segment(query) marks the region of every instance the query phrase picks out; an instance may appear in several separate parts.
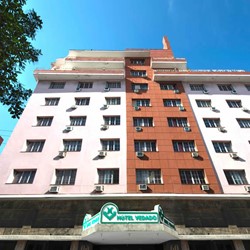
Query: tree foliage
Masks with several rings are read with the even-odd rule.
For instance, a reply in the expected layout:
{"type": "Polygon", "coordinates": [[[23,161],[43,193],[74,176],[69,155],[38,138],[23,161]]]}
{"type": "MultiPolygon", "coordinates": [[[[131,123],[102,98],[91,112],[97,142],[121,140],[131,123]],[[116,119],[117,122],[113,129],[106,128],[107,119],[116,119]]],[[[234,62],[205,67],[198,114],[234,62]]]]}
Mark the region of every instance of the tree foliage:
{"type": "Polygon", "coordinates": [[[24,70],[27,63],[36,62],[41,54],[41,50],[34,48],[31,43],[35,38],[36,31],[42,28],[42,21],[35,11],[31,10],[26,13],[23,11],[23,7],[26,3],[26,0],[0,0],[0,102],[4,105],[8,105],[8,110],[12,117],[13,118],[19,118],[22,113],[26,101],[32,93],[30,89],[25,89],[22,84],[18,80],[18,75],[24,70]]]}

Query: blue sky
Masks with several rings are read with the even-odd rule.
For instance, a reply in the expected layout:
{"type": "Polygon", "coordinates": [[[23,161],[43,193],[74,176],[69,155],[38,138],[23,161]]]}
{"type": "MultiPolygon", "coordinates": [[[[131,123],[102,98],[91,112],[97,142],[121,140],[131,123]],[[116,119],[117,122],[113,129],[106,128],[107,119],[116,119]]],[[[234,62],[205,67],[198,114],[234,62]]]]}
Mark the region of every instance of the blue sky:
{"type": "MultiPolygon", "coordinates": [[[[250,71],[250,30],[249,26],[250,20],[250,0],[244,0],[126,0],[50,0],[36,1],[28,0],[25,9],[28,10],[33,8],[41,17],[43,21],[43,28],[37,34],[36,39],[33,43],[36,48],[40,48],[43,54],[37,63],[27,66],[25,71],[19,78],[25,87],[34,89],[36,84],[33,74],[34,69],[49,69],[51,62],[58,58],[67,56],[69,49],[117,50],[123,50],[127,48],[162,48],[162,38],[165,34],[169,38],[175,57],[186,57],[189,69],[242,69],[250,71]]],[[[18,120],[11,118],[7,111],[7,107],[0,104],[0,134],[5,140],[0,149],[1,153],[18,120]]]]}

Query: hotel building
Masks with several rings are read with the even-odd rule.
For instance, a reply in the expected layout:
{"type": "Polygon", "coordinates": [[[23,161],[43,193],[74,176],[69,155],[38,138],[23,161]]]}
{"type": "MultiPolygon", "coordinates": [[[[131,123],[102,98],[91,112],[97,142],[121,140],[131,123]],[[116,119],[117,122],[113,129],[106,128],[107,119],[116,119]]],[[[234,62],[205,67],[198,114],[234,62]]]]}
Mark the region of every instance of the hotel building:
{"type": "Polygon", "coordinates": [[[31,250],[69,249],[74,250],[138,249],[155,250],[239,250],[250,249],[250,119],[250,73],[242,70],[189,70],[185,58],[175,58],[168,39],[163,37],[163,49],[129,49],[122,51],[69,50],[68,57],[57,59],[49,70],[36,70],[34,74],[37,85],[0,158],[0,249],[31,250]]]}

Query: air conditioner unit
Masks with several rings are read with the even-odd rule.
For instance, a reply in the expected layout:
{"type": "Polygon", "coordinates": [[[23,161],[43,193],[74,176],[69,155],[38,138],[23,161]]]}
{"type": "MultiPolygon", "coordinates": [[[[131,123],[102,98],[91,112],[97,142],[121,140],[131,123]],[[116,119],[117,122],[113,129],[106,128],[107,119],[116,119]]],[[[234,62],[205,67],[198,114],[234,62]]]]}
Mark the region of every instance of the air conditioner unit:
{"type": "Polygon", "coordinates": [[[204,89],[203,92],[205,94],[209,94],[209,91],[204,89]]]}
{"type": "Polygon", "coordinates": [[[209,191],[210,189],[209,185],[204,184],[200,186],[201,188],[201,190],[205,191],[209,191]]]}
{"type": "Polygon", "coordinates": [[[106,87],[104,89],[105,92],[109,92],[110,90],[110,88],[106,87]]]}
{"type": "Polygon", "coordinates": [[[134,110],[137,111],[141,110],[140,109],[140,107],[138,106],[134,106],[134,110]]]}
{"type": "Polygon", "coordinates": [[[233,94],[237,94],[236,90],[232,90],[231,93],[233,94]]]}
{"type": "Polygon", "coordinates": [[[139,93],[141,91],[138,89],[134,89],[133,92],[135,93],[139,93]]]}
{"type": "Polygon", "coordinates": [[[96,185],[98,186],[95,186],[95,191],[98,192],[103,192],[104,190],[104,186],[100,185],[96,185]]]}
{"type": "Polygon", "coordinates": [[[212,106],[209,108],[213,111],[217,110],[216,109],[216,107],[212,106]]]}
{"type": "Polygon", "coordinates": [[[49,190],[49,193],[58,193],[59,191],[59,186],[51,186],[49,190]]]}
{"type": "Polygon", "coordinates": [[[250,192],[250,186],[246,186],[244,187],[247,192],[250,192]]]}
{"type": "Polygon", "coordinates": [[[73,127],[71,126],[66,126],[65,131],[69,132],[73,130],[73,127]]]}
{"type": "Polygon", "coordinates": [[[192,129],[188,126],[184,126],[183,128],[185,132],[190,132],[191,130],[192,129]]]}
{"type": "Polygon", "coordinates": [[[195,158],[199,157],[199,153],[196,151],[194,152],[192,152],[191,155],[194,159],[195,158]]]}
{"type": "Polygon", "coordinates": [[[245,112],[249,112],[249,109],[245,107],[242,107],[242,110],[245,112]]]}
{"type": "Polygon", "coordinates": [[[76,88],[76,92],[78,92],[82,91],[82,88],[78,87],[76,88]]]}
{"type": "Polygon", "coordinates": [[[65,158],[66,156],[66,151],[59,151],[58,157],[59,156],[61,158],[65,158]]]}
{"type": "Polygon", "coordinates": [[[106,130],[110,127],[108,125],[104,124],[102,125],[101,126],[102,131],[103,130],[106,130]]]}
{"type": "Polygon", "coordinates": [[[138,151],[140,152],[136,152],[136,156],[139,158],[145,157],[144,156],[144,152],[138,151]]]}
{"type": "Polygon", "coordinates": [[[142,131],[142,127],[138,126],[136,127],[135,128],[136,132],[141,132],[142,131]]]}
{"type": "Polygon", "coordinates": [[[183,106],[179,106],[179,110],[181,111],[185,111],[185,108],[183,106]]]}
{"type": "Polygon", "coordinates": [[[71,108],[72,109],[76,109],[78,107],[76,105],[72,105],[71,108]]]}
{"type": "Polygon", "coordinates": [[[98,153],[99,157],[103,157],[107,156],[107,152],[102,150],[98,152],[100,153],[99,154],[98,153]]]}
{"type": "Polygon", "coordinates": [[[107,104],[103,104],[103,109],[107,109],[108,107],[108,105],[107,104]]]}
{"type": "Polygon", "coordinates": [[[139,184],[138,186],[140,191],[146,191],[148,188],[147,184],[139,184]]]}
{"type": "Polygon", "coordinates": [[[225,127],[223,127],[219,126],[218,129],[220,132],[226,132],[226,131],[225,127]]]}
{"type": "Polygon", "coordinates": [[[237,153],[236,152],[232,152],[231,154],[230,152],[230,157],[233,159],[238,159],[239,158],[237,153]]]}
{"type": "Polygon", "coordinates": [[[175,89],[174,92],[176,94],[180,93],[181,92],[177,89],[175,89]]]}

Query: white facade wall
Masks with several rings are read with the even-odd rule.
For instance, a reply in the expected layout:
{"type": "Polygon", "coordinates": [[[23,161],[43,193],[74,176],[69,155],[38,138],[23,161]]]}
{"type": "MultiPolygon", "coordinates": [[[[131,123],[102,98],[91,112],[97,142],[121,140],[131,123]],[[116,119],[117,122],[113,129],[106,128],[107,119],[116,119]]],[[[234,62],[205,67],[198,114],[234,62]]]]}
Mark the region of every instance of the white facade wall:
{"type": "Polygon", "coordinates": [[[75,185],[64,185],[60,186],[59,194],[67,194],[92,193],[94,190],[94,185],[98,183],[97,169],[115,168],[119,170],[119,184],[111,185],[105,185],[104,193],[125,193],[127,189],[126,184],[126,108],[125,81],[121,83],[122,87],[117,89],[111,89],[110,92],[103,92],[107,81],[104,80],[100,81],[93,81],[93,88],[89,89],[84,89],[80,92],[75,92],[78,82],[74,81],[67,81],[64,89],[49,89],[50,82],[40,82],[31,97],[24,112],[17,125],[4,151],[1,156],[0,166],[1,190],[1,194],[45,194],[55,182],[55,169],[77,169],[75,185]],[[37,169],[36,175],[33,184],[13,184],[13,169],[37,169]],[[120,151],[108,152],[107,156],[102,159],[98,157],[98,150],[101,150],[101,144],[100,139],[120,139],[120,151]],[[67,152],[66,158],[59,158],[58,155],[59,150],[63,150],[63,139],[82,139],[82,147],[80,152],[67,152]],[[103,115],[120,115],[121,122],[121,126],[109,126],[108,130],[104,131],[100,129],[104,122],[103,115]],[[26,152],[26,140],[38,140],[41,139],[46,141],[42,152],[33,153],[31,152],[26,152]],[[66,126],[70,124],[70,116],[87,116],[86,126],[74,126],[73,130],[67,133],[63,132],[66,126]],[[54,116],[53,121],[51,126],[41,127],[36,126],[37,120],[37,116],[54,116]],[[102,107],[105,102],[105,97],[121,97],[121,104],[109,106],[107,110],[102,110],[102,107]],[[75,97],[90,97],[90,102],[88,106],[79,106],[74,110],[69,108],[75,104],[75,97]],[[45,97],[60,97],[59,106],[45,106],[45,97]]]}
{"type": "MultiPolygon", "coordinates": [[[[223,170],[245,170],[247,180],[250,185],[250,170],[249,166],[250,162],[250,128],[241,128],[236,119],[239,118],[243,118],[250,119],[250,113],[245,112],[240,108],[230,108],[225,100],[241,100],[242,106],[250,109],[250,91],[248,91],[243,83],[232,83],[233,88],[235,89],[237,93],[233,94],[229,91],[220,91],[217,85],[222,83],[207,83],[202,81],[197,84],[204,84],[204,88],[208,90],[209,94],[203,94],[202,91],[191,91],[189,84],[194,84],[196,83],[184,83],[185,90],[188,96],[202,134],[210,156],[217,173],[219,179],[224,193],[248,193],[245,189],[245,185],[229,185],[223,170]],[[230,157],[228,153],[216,153],[213,146],[212,141],[231,141],[233,152],[238,152],[239,159],[235,160],[230,157]],[[225,133],[220,132],[217,128],[207,128],[204,123],[203,118],[220,118],[221,126],[225,127],[226,131],[225,133]],[[197,106],[196,100],[204,100],[209,100],[210,98],[212,105],[217,109],[216,113],[209,108],[202,108],[197,106]]],[[[227,82],[222,84],[228,84],[227,82]]]]}

